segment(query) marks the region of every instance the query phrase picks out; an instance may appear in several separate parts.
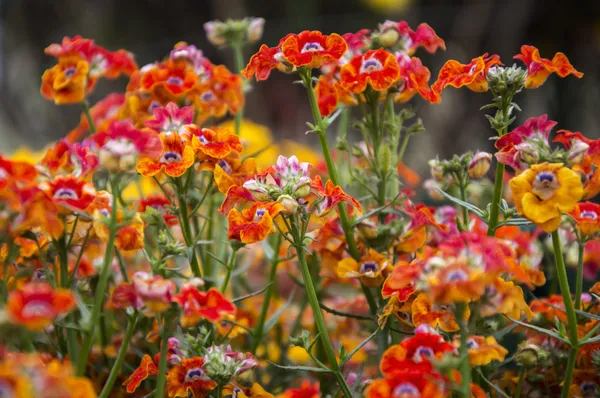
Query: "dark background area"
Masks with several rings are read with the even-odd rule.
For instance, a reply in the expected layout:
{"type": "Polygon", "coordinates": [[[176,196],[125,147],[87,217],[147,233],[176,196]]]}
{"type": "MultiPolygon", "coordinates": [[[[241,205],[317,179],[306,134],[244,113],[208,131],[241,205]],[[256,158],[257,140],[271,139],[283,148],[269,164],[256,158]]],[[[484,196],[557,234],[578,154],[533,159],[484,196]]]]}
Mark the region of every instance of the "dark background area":
{"type": "MultiPolygon", "coordinates": [[[[584,79],[551,77],[539,90],[527,90],[516,98],[523,109],[518,121],[545,113],[559,122],[558,127],[582,132],[592,138],[600,137],[600,1],[516,0],[448,1],[416,0],[205,0],[190,1],[126,0],[69,0],[53,1],[31,0],[18,1],[0,0],[1,10],[0,45],[0,151],[7,153],[24,144],[37,150],[65,134],[78,122],[80,108],[74,105],[58,107],[41,97],[39,89],[42,72],[56,61],[43,53],[45,47],[67,35],[80,34],[111,50],[124,48],[134,53],[140,66],[164,57],[176,42],[183,40],[196,45],[216,64],[225,63],[232,69],[233,62],[230,50],[214,48],[205,38],[203,23],[210,20],[253,16],[266,18],[265,31],[262,42],[274,46],[285,33],[310,29],[341,33],[357,31],[362,28],[377,29],[377,24],[387,20],[407,20],[413,29],[421,22],[429,23],[446,42],[447,51],[431,55],[420,49],[416,54],[432,72],[434,80],[441,65],[450,58],[465,63],[484,52],[497,53],[508,66],[523,43],[539,47],[542,57],[551,58],[557,50],[566,53],[574,66],[585,74],[584,79]]],[[[490,94],[448,89],[441,104],[431,105],[418,98],[411,102],[424,122],[427,132],[411,141],[406,162],[419,169],[424,168],[427,160],[438,154],[443,158],[471,149],[490,149],[491,131],[479,108],[490,101],[490,94]]],[[[246,115],[249,119],[269,126],[276,138],[292,138],[312,145],[313,138],[304,135],[306,121],[311,119],[305,94],[300,86],[291,84],[294,77],[274,72],[267,82],[253,83],[254,90],[248,94],[246,115]]],[[[124,90],[127,80],[123,78],[115,81],[102,80],[90,99],[92,103],[108,92],[124,90]]],[[[246,59],[258,48],[258,44],[246,49],[246,59]]]]}

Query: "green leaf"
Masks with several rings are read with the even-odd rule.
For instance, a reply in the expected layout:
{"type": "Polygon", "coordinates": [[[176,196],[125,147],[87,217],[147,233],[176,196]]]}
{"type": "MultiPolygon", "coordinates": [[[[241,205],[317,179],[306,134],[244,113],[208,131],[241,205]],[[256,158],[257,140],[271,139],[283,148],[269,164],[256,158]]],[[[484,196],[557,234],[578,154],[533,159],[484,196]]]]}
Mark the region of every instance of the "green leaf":
{"type": "Polygon", "coordinates": [[[449,194],[441,189],[438,188],[439,192],[441,192],[443,196],[444,196],[450,201],[458,205],[466,208],[476,214],[481,218],[484,219],[484,212],[476,206],[467,202],[461,200],[449,194]]]}
{"type": "Polygon", "coordinates": [[[527,219],[519,217],[515,217],[513,218],[509,218],[511,219],[501,221],[498,225],[498,227],[503,226],[523,226],[532,225],[533,223],[527,219]]]}
{"type": "Polygon", "coordinates": [[[379,333],[380,329],[378,327],[370,336],[365,339],[355,348],[348,354],[339,365],[340,368],[344,366],[352,357],[356,352],[357,352],[365,345],[379,333]]]}
{"type": "Polygon", "coordinates": [[[356,227],[358,225],[363,221],[378,213],[386,208],[392,206],[401,194],[398,194],[394,199],[385,205],[371,210],[355,220],[352,226],[352,227],[356,227]]]}
{"type": "Polygon", "coordinates": [[[562,337],[557,333],[537,326],[528,324],[509,317],[505,315],[506,318],[513,322],[530,329],[534,330],[552,337],[557,339],[561,341],[570,346],[570,341],[562,337]]]}
{"type": "Polygon", "coordinates": [[[329,369],[325,369],[313,367],[303,366],[287,366],[279,365],[273,362],[269,361],[268,361],[270,364],[278,368],[286,370],[295,371],[304,371],[308,372],[325,373],[334,373],[329,369]]]}
{"type": "Polygon", "coordinates": [[[493,337],[498,341],[499,341],[506,335],[516,328],[519,325],[515,323],[512,324],[504,328],[493,334],[493,337]]]}

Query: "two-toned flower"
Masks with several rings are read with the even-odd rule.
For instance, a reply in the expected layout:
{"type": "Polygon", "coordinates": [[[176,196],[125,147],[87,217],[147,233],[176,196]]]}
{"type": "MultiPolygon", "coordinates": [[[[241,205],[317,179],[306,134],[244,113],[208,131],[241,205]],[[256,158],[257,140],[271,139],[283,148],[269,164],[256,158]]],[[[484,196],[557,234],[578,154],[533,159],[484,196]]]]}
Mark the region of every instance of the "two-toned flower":
{"type": "Polygon", "coordinates": [[[192,283],[188,283],[181,286],[179,293],[173,296],[173,301],[180,305],[182,310],[180,323],[182,327],[186,328],[196,324],[202,319],[206,319],[212,322],[216,322],[229,315],[234,315],[236,311],[236,307],[217,290],[212,288],[205,292],[200,290],[196,284],[192,283]]]}
{"type": "Polygon", "coordinates": [[[526,45],[521,46],[521,53],[513,57],[524,62],[527,68],[527,75],[525,83],[525,88],[536,88],[542,85],[551,74],[555,73],[563,78],[571,74],[578,78],[583,77],[583,73],[577,71],[569,61],[565,54],[557,52],[551,60],[541,57],[538,49],[532,46],[526,45]]]}
{"type": "Polygon", "coordinates": [[[498,55],[494,55],[488,56],[488,52],[481,56],[473,59],[467,64],[462,64],[455,60],[450,60],[445,63],[439,71],[437,80],[431,87],[433,91],[439,94],[445,87],[450,86],[457,88],[465,86],[473,91],[480,92],[484,92],[488,90],[488,85],[486,77],[487,73],[492,66],[502,64],[498,55]]]}

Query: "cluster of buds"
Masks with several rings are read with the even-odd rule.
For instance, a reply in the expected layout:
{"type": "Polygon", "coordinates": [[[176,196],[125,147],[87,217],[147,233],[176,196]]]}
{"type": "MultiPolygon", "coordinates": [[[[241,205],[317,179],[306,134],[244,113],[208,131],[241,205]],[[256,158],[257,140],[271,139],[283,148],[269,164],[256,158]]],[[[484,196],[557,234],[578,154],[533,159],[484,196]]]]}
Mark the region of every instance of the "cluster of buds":
{"type": "Polygon", "coordinates": [[[224,22],[217,20],[205,23],[204,28],[206,32],[208,40],[215,46],[229,46],[238,45],[242,43],[254,43],[261,39],[263,32],[265,21],[263,18],[246,18],[239,20],[235,20],[229,19],[224,22]]]}
{"type": "Polygon", "coordinates": [[[461,180],[465,175],[472,179],[480,179],[484,177],[489,170],[491,163],[492,155],[486,152],[477,151],[476,153],[468,152],[462,155],[455,155],[451,160],[442,160],[434,159],[429,161],[432,176],[435,181],[439,183],[453,184],[455,178],[461,180]]]}
{"type": "Polygon", "coordinates": [[[221,385],[228,383],[233,379],[237,381],[244,379],[252,373],[251,371],[258,366],[258,362],[252,354],[248,353],[234,352],[230,345],[225,345],[208,347],[204,356],[204,369],[209,377],[221,385]]]}
{"type": "Polygon", "coordinates": [[[489,69],[486,76],[488,85],[489,88],[495,93],[502,96],[509,96],[511,97],[520,92],[525,86],[525,82],[527,75],[527,71],[524,69],[515,65],[508,67],[496,65],[489,69]]]}
{"type": "Polygon", "coordinates": [[[527,368],[535,367],[540,365],[547,361],[551,354],[545,349],[537,344],[529,343],[525,341],[520,344],[516,357],[517,361],[521,364],[527,368]]]}
{"type": "Polygon", "coordinates": [[[311,180],[309,173],[310,164],[306,162],[299,162],[296,156],[288,158],[279,155],[277,164],[268,170],[269,172],[260,174],[251,179],[247,180],[243,185],[252,195],[255,200],[261,202],[266,202],[275,201],[282,204],[284,208],[284,214],[290,215],[295,214],[301,204],[306,203],[304,199],[310,194],[311,190],[310,186],[311,180]]]}

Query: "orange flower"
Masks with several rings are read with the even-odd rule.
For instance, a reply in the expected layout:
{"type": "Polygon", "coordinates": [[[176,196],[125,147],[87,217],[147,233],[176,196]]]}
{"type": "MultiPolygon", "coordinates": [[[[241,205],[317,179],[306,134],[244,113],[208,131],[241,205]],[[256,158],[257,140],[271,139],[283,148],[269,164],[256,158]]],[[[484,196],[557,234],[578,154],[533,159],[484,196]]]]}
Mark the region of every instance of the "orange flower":
{"type": "Polygon", "coordinates": [[[337,268],[337,275],[341,278],[358,278],[364,285],[372,287],[379,286],[382,282],[384,277],[383,274],[387,267],[389,262],[387,258],[371,248],[365,256],[361,257],[359,262],[350,257],[344,259],[339,262],[337,268]]]}
{"type": "Polygon", "coordinates": [[[72,175],[58,176],[51,181],[45,181],[40,184],[40,189],[46,193],[63,212],[69,213],[75,211],[85,211],[87,207],[91,204],[96,196],[96,192],[93,185],[72,175]]]}
{"type": "Polygon", "coordinates": [[[405,201],[404,211],[411,219],[410,223],[406,225],[405,229],[395,247],[397,251],[408,253],[414,253],[424,245],[427,239],[427,227],[433,227],[441,231],[448,231],[448,226],[437,223],[431,209],[423,204],[414,205],[409,199],[405,201]]]}
{"type": "MultiPolygon", "coordinates": [[[[446,305],[441,305],[433,304],[426,293],[420,293],[412,303],[412,319],[415,327],[424,324],[430,325],[435,328],[439,327],[443,332],[454,332],[459,330],[459,326],[450,307],[446,305]]],[[[467,306],[464,317],[467,321],[471,313],[470,312],[467,306]]]]}
{"type": "MultiPolygon", "coordinates": [[[[96,103],[90,108],[90,114],[98,132],[99,131],[104,131],[109,128],[110,123],[117,120],[119,115],[119,109],[124,105],[125,99],[125,95],[121,93],[111,93],[96,103]]],[[[79,139],[83,134],[89,130],[89,122],[84,112],[80,118],[79,125],[69,132],[65,138],[67,142],[73,143],[79,139]]]]}
{"type": "Polygon", "coordinates": [[[144,380],[150,376],[154,376],[158,374],[158,368],[153,361],[151,355],[144,355],[140,364],[135,370],[123,384],[126,388],[126,392],[130,394],[134,392],[140,385],[144,380]]]}
{"type": "Polygon", "coordinates": [[[331,114],[337,107],[338,99],[333,80],[329,78],[322,74],[314,88],[315,95],[317,99],[318,106],[321,116],[327,116],[331,114]]]}
{"type": "Polygon", "coordinates": [[[382,294],[383,298],[387,298],[393,295],[397,295],[400,302],[402,302],[407,300],[415,291],[414,284],[423,272],[423,263],[416,261],[409,264],[404,262],[395,265],[391,273],[385,281],[382,290],[382,294]]]}
{"type": "Polygon", "coordinates": [[[533,314],[526,302],[521,287],[515,285],[513,282],[507,281],[501,278],[497,278],[494,283],[487,289],[486,298],[480,308],[481,315],[485,317],[494,315],[499,313],[504,314],[514,319],[520,319],[523,312],[529,321],[533,318],[533,314]]]}
{"type": "Polygon", "coordinates": [[[218,127],[206,128],[200,128],[194,125],[187,125],[185,131],[180,135],[189,143],[191,143],[194,148],[199,153],[197,154],[199,162],[225,158],[234,152],[241,153],[244,148],[239,138],[228,129],[218,127]]]}
{"type": "Polygon", "coordinates": [[[288,37],[294,34],[289,34],[280,40],[278,47],[269,47],[263,44],[260,48],[259,51],[252,56],[247,66],[241,71],[241,75],[248,80],[255,76],[257,80],[266,80],[270,74],[271,70],[276,68],[283,72],[291,72],[295,67],[288,62],[283,56],[281,49],[281,45],[288,37]]]}
{"type": "Polygon", "coordinates": [[[434,303],[447,304],[451,304],[457,302],[467,302],[479,299],[485,291],[487,276],[483,269],[469,266],[466,259],[461,258],[450,261],[450,263],[428,277],[429,289],[431,298],[434,303]]]}
{"type": "Polygon", "coordinates": [[[577,71],[569,61],[565,54],[559,52],[555,54],[552,60],[541,58],[538,49],[532,46],[526,45],[521,46],[521,53],[513,57],[522,61],[527,65],[527,75],[525,85],[526,88],[536,88],[542,85],[551,73],[556,73],[561,77],[565,77],[571,74],[578,78],[583,77],[583,73],[577,71]]]}
{"type": "Polygon", "coordinates": [[[143,302],[150,312],[154,314],[164,312],[170,307],[173,295],[175,292],[176,287],[175,283],[158,275],[154,276],[153,277],[143,272],[138,272],[133,276],[132,280],[135,292],[143,302]]]}
{"type": "Polygon", "coordinates": [[[52,68],[45,71],[42,77],[41,94],[47,99],[54,100],[55,104],[60,105],[82,102],[87,92],[90,92],[93,84],[88,82],[89,63],[77,56],[64,57],[59,59],[59,63],[52,68]]]}
{"type": "Polygon", "coordinates": [[[530,305],[532,311],[537,314],[542,314],[547,321],[554,324],[556,318],[563,323],[567,323],[567,317],[564,308],[564,304],[563,299],[561,295],[550,295],[549,297],[540,299],[533,300],[530,305]]]}
{"type": "Polygon", "coordinates": [[[141,75],[140,86],[143,90],[150,91],[155,89],[164,90],[165,94],[173,96],[179,96],[187,93],[194,88],[197,82],[197,76],[193,70],[189,69],[184,61],[174,61],[169,59],[165,63],[153,65],[151,68],[141,75]]]}
{"type": "Polygon", "coordinates": [[[232,74],[223,64],[212,68],[211,77],[196,87],[194,91],[198,93],[195,103],[199,110],[199,118],[201,122],[209,117],[221,117],[225,115],[228,110],[232,114],[237,113],[244,105],[244,97],[242,87],[242,81],[240,76],[236,74],[232,74]]]}
{"type": "Polygon", "coordinates": [[[57,205],[47,194],[36,187],[31,188],[19,191],[18,193],[21,206],[19,214],[13,222],[13,234],[17,235],[29,229],[35,228],[49,235],[54,239],[58,239],[64,232],[64,224],[59,215],[59,210],[57,205]]]}
{"type": "Polygon", "coordinates": [[[360,211],[361,209],[360,203],[352,197],[344,192],[340,186],[335,186],[331,180],[328,180],[324,187],[321,177],[317,175],[310,184],[310,187],[316,191],[318,198],[322,199],[317,206],[316,215],[319,217],[323,216],[330,212],[338,203],[345,202],[351,203],[354,207],[360,211]]]}
{"type": "Polygon", "coordinates": [[[15,161],[8,159],[6,159],[0,155],[0,195],[4,194],[6,189],[30,184],[34,180],[37,175],[37,172],[34,166],[27,162],[21,161],[15,161]]]}
{"type": "Polygon", "coordinates": [[[200,398],[204,397],[217,386],[217,383],[208,377],[202,367],[204,363],[204,359],[199,357],[183,358],[181,364],[177,365],[170,369],[167,376],[168,398],[181,397],[187,397],[191,394],[194,398],[200,398]]]}
{"type": "Polygon", "coordinates": [[[362,93],[366,88],[368,83],[375,91],[381,91],[386,90],[392,86],[400,77],[400,69],[396,57],[392,54],[382,49],[370,50],[365,53],[355,57],[348,63],[342,67],[340,74],[340,82],[343,87],[354,93],[362,93]]]}
{"type": "Polygon", "coordinates": [[[233,384],[226,385],[223,389],[223,395],[227,396],[231,395],[232,397],[239,398],[274,398],[274,396],[262,388],[258,383],[254,383],[251,387],[244,387],[231,383],[233,384]]]}
{"type": "Polygon", "coordinates": [[[299,388],[291,388],[287,389],[284,393],[278,395],[277,398],[321,398],[320,390],[318,381],[312,384],[308,380],[304,380],[299,388]]]}
{"type": "Polygon", "coordinates": [[[239,155],[235,152],[235,156],[231,156],[228,158],[218,160],[214,167],[214,178],[220,193],[226,194],[231,186],[242,186],[244,182],[256,175],[258,171],[257,168],[257,163],[255,158],[248,158],[240,163],[239,155]]]}
{"type": "Polygon", "coordinates": [[[488,86],[486,77],[489,69],[495,65],[502,65],[498,55],[493,55],[488,57],[488,52],[481,56],[473,59],[469,64],[462,64],[454,60],[450,60],[446,62],[439,72],[437,81],[432,86],[432,90],[437,94],[441,93],[444,88],[449,85],[458,88],[465,86],[473,91],[480,92],[484,92],[488,90],[488,86]]]}
{"type": "Polygon", "coordinates": [[[191,145],[186,144],[177,133],[172,132],[160,133],[162,148],[162,152],[160,157],[157,161],[151,158],[143,158],[138,160],[137,165],[137,171],[145,177],[149,177],[154,176],[164,169],[165,173],[169,176],[174,177],[178,177],[184,174],[194,163],[195,159],[194,150],[191,145]]]}
{"type": "Polygon", "coordinates": [[[324,35],[318,31],[304,31],[296,35],[290,35],[285,39],[281,45],[281,50],[283,55],[288,62],[297,67],[305,66],[309,68],[316,68],[320,66],[325,62],[333,60],[339,60],[344,54],[348,47],[343,38],[339,34],[324,35]]]}
{"type": "Polygon", "coordinates": [[[228,215],[229,228],[228,231],[228,238],[238,240],[247,244],[264,240],[274,229],[273,218],[284,210],[284,206],[279,203],[255,203],[252,207],[245,209],[240,213],[237,209],[231,209],[228,215]]]}
{"type": "Polygon", "coordinates": [[[577,203],[574,212],[568,213],[575,219],[577,228],[583,235],[592,235],[599,231],[600,231],[600,222],[599,218],[600,214],[600,205],[592,202],[577,203]]]}
{"type": "MultiPolygon", "coordinates": [[[[469,361],[472,366],[484,366],[493,361],[497,361],[502,362],[508,353],[506,349],[497,343],[496,339],[492,336],[485,337],[483,336],[470,336],[467,341],[469,361]]],[[[458,349],[460,346],[460,340],[456,338],[454,342],[458,349]]]]}
{"type": "Polygon", "coordinates": [[[202,319],[206,319],[212,322],[217,322],[225,316],[235,314],[236,307],[229,301],[217,290],[212,288],[207,292],[201,292],[194,284],[187,284],[182,286],[179,294],[174,296],[173,300],[182,306],[181,322],[181,326],[185,328],[196,324],[202,319]]]}
{"type": "Polygon", "coordinates": [[[221,321],[216,323],[217,330],[220,336],[226,336],[230,339],[234,339],[239,336],[247,334],[254,325],[255,313],[241,309],[237,309],[234,316],[230,313],[223,316],[221,321]],[[233,320],[235,324],[231,322],[233,320]]]}
{"type": "Polygon", "coordinates": [[[431,375],[426,373],[408,370],[404,372],[399,373],[391,379],[377,379],[370,383],[366,390],[365,395],[368,398],[394,398],[398,397],[415,398],[438,398],[446,396],[431,375]]]}
{"type": "Polygon", "coordinates": [[[399,92],[394,96],[394,101],[400,103],[406,102],[413,98],[417,93],[423,98],[431,103],[437,103],[441,101],[439,94],[432,90],[428,84],[431,74],[428,68],[424,66],[419,58],[409,56],[405,54],[399,54],[396,62],[400,65],[399,92]]]}
{"type": "Polygon", "coordinates": [[[66,289],[59,289],[53,290],[50,284],[30,282],[21,289],[11,292],[7,300],[6,310],[10,321],[33,331],[39,332],[50,326],[57,316],[65,315],[71,311],[75,306],[75,298],[71,291],[66,289]]]}

